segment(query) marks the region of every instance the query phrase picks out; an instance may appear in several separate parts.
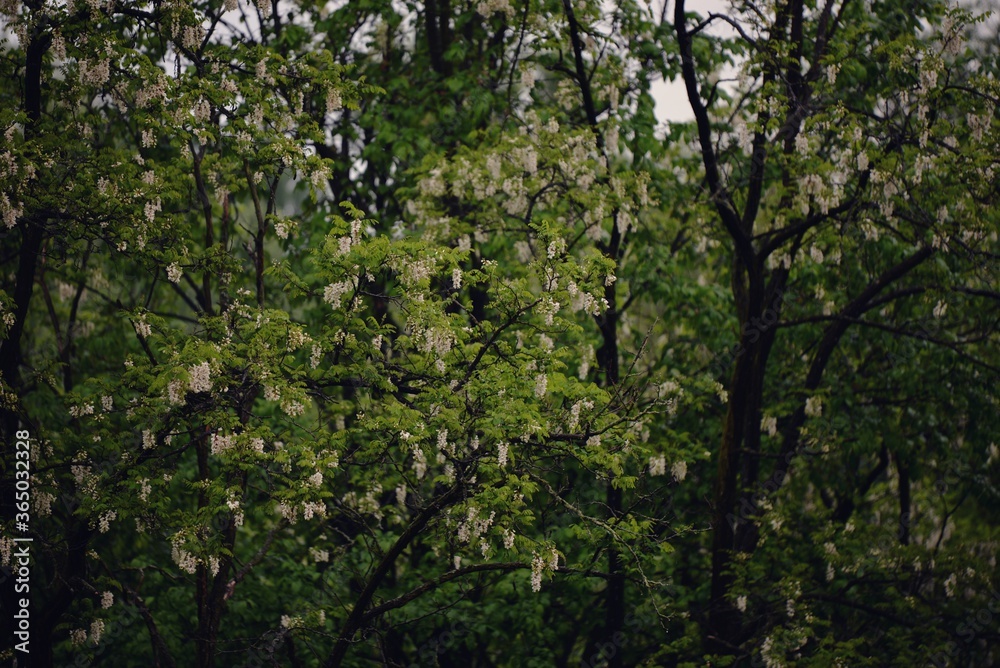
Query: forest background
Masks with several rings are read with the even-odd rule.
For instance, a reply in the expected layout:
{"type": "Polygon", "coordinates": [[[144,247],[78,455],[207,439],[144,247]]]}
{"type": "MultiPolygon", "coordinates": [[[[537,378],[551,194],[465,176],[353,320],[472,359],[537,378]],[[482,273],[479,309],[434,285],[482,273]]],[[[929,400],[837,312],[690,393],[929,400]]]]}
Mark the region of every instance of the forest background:
{"type": "Polygon", "coordinates": [[[934,0],[739,0],[719,13],[693,2],[562,0],[280,1],[3,0],[0,7],[6,39],[0,52],[0,379],[3,659],[16,658],[17,555],[30,536],[30,665],[195,666],[993,666],[1000,643],[998,577],[998,196],[1000,39],[987,15],[934,0]],[[653,94],[667,81],[681,86],[691,119],[660,123],[653,94]]]}

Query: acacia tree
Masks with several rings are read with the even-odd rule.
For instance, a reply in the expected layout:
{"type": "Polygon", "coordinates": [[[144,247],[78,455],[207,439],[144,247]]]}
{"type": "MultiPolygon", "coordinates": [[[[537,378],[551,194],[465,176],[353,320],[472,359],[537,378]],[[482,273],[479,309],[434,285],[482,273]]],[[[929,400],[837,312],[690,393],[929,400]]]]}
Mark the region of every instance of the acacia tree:
{"type": "MultiPolygon", "coordinates": [[[[36,438],[34,496],[39,541],[35,636],[43,665],[69,653],[87,661],[124,604],[137,611],[149,634],[145,650],[117,630],[109,640],[169,666],[179,662],[185,637],[194,639],[196,664],[209,667],[247,650],[246,624],[270,627],[281,618],[281,639],[293,663],[304,646],[326,665],[341,665],[359,633],[379,626],[384,615],[453,580],[527,569],[536,592],[545,570],[608,577],[575,561],[559,566],[575,542],[626,541],[639,530],[618,510],[616,527],[598,520],[586,536],[563,527],[555,541],[531,497],[538,488],[561,489],[566,459],[620,487],[629,485],[646,452],[629,446],[640,426],[635,392],[563,372],[567,362],[586,357],[574,310],[601,317],[614,275],[613,256],[571,247],[573,224],[541,218],[530,221],[532,241],[548,249],[523,271],[497,262],[504,246],[488,249],[435,236],[433,224],[421,220],[416,234],[379,234],[379,224],[345,202],[342,217],[323,195],[332,163],[307,149],[325,145],[324,129],[378,91],[353,79],[305,28],[316,8],[187,4],[141,8],[99,4],[6,7],[20,46],[5,53],[9,80],[24,77],[19,103],[6,112],[5,242],[20,264],[5,290],[12,315],[3,349],[7,436],[27,426],[36,438]],[[310,581],[324,594],[284,607],[269,587],[298,591],[310,581]],[[70,141],[56,130],[69,122],[76,132],[70,141]]],[[[554,164],[568,141],[552,129],[544,144],[520,146],[525,173],[536,148],[540,164],[554,164]]],[[[593,140],[576,137],[568,145],[584,149],[574,177],[596,179],[593,140]]],[[[370,647],[388,661],[403,660],[404,640],[370,647]]],[[[617,186],[616,206],[636,206],[629,193],[617,186]]]]}
{"type": "MultiPolygon", "coordinates": [[[[693,16],[683,4],[566,2],[226,3],[40,3],[2,7],[16,42],[4,53],[3,172],[5,340],[2,345],[6,483],[14,434],[27,426],[34,436],[35,635],[41,662],[94,660],[110,649],[131,663],[183,664],[191,642],[198,665],[412,665],[680,665],[698,661],[832,664],[988,661],[989,631],[960,626],[996,574],[990,556],[996,495],[986,476],[995,469],[996,216],[993,211],[997,92],[988,50],[966,51],[960,38],[970,17],[929,1],[913,8],[830,2],[741,3],[726,15],[693,16]],[[685,83],[695,121],[657,128],[650,84],[677,76],[685,83]],[[717,85],[725,62],[743,68],[736,86],[717,85]],[[708,31],[721,22],[736,32],[723,40],[708,31]]],[[[13,517],[13,486],[4,485],[5,531],[13,517]]]]}
{"type": "Polygon", "coordinates": [[[829,661],[812,643],[828,629],[834,657],[860,659],[873,648],[855,643],[854,610],[903,627],[897,615],[914,614],[913,601],[864,605],[853,593],[873,582],[895,582],[901,591],[925,599],[919,614],[928,622],[942,581],[950,597],[960,562],[970,587],[990,583],[993,573],[976,572],[960,555],[987,547],[973,534],[951,551],[939,552],[948,521],[977,486],[972,478],[942,493],[932,483],[957,461],[943,444],[967,439],[978,463],[989,455],[980,405],[995,405],[996,395],[977,384],[979,378],[996,376],[995,339],[997,327],[995,186],[995,146],[997,89],[991,77],[975,72],[962,33],[970,16],[936,3],[870,9],[860,2],[787,2],[767,8],[744,2],[727,15],[694,20],[680,1],[674,5],[674,25],[685,87],[693,110],[706,197],[732,261],[724,275],[731,285],[737,337],[727,384],[729,394],[713,495],[711,602],[705,632],[709,644],[726,653],[761,649],[769,666],[794,651],[829,661]],[[713,21],[728,21],[736,30],[744,60],[733,96],[723,96],[707,81],[696,57],[700,30],[713,21]],[[898,550],[883,544],[862,558],[851,534],[859,514],[868,526],[898,526],[898,550]],[[824,540],[826,554],[783,556],[764,541],[824,540]],[[773,565],[786,570],[772,593],[752,587],[753,578],[773,565]],[[917,35],[922,20],[938,27],[929,36],[917,35]],[[968,395],[946,376],[968,378],[968,395]],[[840,560],[845,543],[859,561],[840,560]]]}

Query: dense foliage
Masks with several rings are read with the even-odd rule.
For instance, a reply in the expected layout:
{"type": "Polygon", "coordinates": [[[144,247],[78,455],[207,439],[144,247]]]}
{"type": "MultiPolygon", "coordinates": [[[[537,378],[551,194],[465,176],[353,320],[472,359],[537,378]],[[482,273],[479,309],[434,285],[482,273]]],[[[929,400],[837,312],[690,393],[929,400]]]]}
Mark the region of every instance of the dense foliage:
{"type": "MultiPolygon", "coordinates": [[[[19,529],[15,441],[31,433],[31,660],[39,665],[406,666],[992,665],[997,659],[1000,389],[998,201],[1000,65],[987,18],[934,0],[733,2],[724,14],[677,2],[536,0],[315,2],[36,0],[0,3],[7,38],[0,56],[0,246],[3,611],[13,610],[19,529]],[[661,80],[683,84],[692,121],[658,123],[652,89],[661,80]]],[[[6,611],[1,653],[24,662],[6,611]]]]}

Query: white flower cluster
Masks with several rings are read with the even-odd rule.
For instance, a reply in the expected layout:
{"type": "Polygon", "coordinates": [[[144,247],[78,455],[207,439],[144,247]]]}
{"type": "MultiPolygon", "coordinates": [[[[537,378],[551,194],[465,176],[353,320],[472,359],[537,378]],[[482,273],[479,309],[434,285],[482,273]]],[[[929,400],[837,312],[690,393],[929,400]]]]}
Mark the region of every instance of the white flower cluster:
{"type": "Polygon", "coordinates": [[[353,281],[342,281],[325,286],[323,299],[326,303],[330,304],[335,308],[340,308],[344,295],[348,293],[355,285],[353,281]]]}
{"type": "Polygon", "coordinates": [[[287,220],[279,220],[274,225],[276,235],[281,239],[287,239],[293,226],[291,222],[287,220]]]}
{"type": "Polygon", "coordinates": [[[497,154],[494,153],[487,156],[486,163],[486,168],[492,178],[498,182],[501,178],[501,170],[502,164],[501,157],[497,154]]]}
{"type": "Polygon", "coordinates": [[[543,373],[541,373],[536,376],[535,380],[534,395],[539,398],[544,398],[547,390],[547,385],[548,381],[547,376],[543,373]]]}
{"type": "MultiPolygon", "coordinates": [[[[306,520],[311,520],[314,516],[325,517],[326,515],[327,509],[325,504],[321,502],[303,502],[303,518],[306,520]]],[[[366,497],[366,500],[374,501],[376,511],[379,504],[372,497],[373,492],[370,491],[366,497]]],[[[381,514],[376,516],[380,518],[381,514]]]]}
{"type": "Polygon", "coordinates": [[[508,460],[509,448],[509,444],[503,441],[498,443],[498,465],[502,468],[506,466],[508,460]]]}
{"type": "Polygon", "coordinates": [[[560,237],[552,240],[549,244],[547,250],[547,257],[550,259],[554,259],[566,252],[566,241],[560,237]]]}
{"type": "Polygon", "coordinates": [[[596,316],[608,308],[607,300],[603,298],[598,299],[586,291],[580,290],[576,283],[572,281],[566,286],[571,298],[570,307],[574,313],[582,310],[586,313],[590,315],[596,316]]]}
{"type": "Polygon", "coordinates": [[[985,133],[990,127],[993,116],[991,113],[985,113],[981,115],[970,113],[967,116],[967,122],[972,133],[973,138],[976,143],[981,142],[985,133]]]}
{"type": "Polygon", "coordinates": [[[728,392],[721,383],[715,381],[714,385],[716,393],[720,400],[723,404],[727,403],[729,397],[728,392]]]}
{"type": "Polygon", "coordinates": [[[80,81],[86,85],[101,86],[105,84],[110,78],[110,60],[105,58],[93,63],[85,59],[80,59],[78,64],[80,81]]]}
{"type": "Polygon", "coordinates": [[[415,474],[418,479],[422,479],[426,473],[427,467],[427,462],[425,454],[418,444],[414,444],[412,449],[414,460],[413,467],[415,474]]]}
{"type": "Polygon", "coordinates": [[[199,25],[186,25],[181,32],[180,39],[182,45],[187,49],[191,51],[195,51],[199,49],[202,41],[205,35],[204,29],[199,25]]]}
{"type": "Polygon", "coordinates": [[[922,181],[922,176],[925,171],[931,171],[934,166],[934,157],[930,155],[918,155],[915,161],[914,166],[913,182],[919,185],[922,181]]]}
{"type": "Polygon", "coordinates": [[[512,19],[515,14],[514,9],[511,5],[509,0],[481,0],[477,6],[477,12],[482,16],[487,18],[496,13],[502,12],[507,15],[507,19],[512,19]]]}
{"type": "Polygon", "coordinates": [[[199,98],[192,107],[192,114],[196,121],[200,123],[204,123],[210,119],[211,115],[211,103],[207,100],[203,98],[199,98]]]}
{"type": "Polygon", "coordinates": [[[455,452],[455,444],[449,444],[447,439],[448,433],[448,429],[442,429],[438,431],[437,438],[437,445],[439,452],[443,453],[447,452],[454,456],[455,452]]]}
{"type": "Polygon", "coordinates": [[[276,508],[277,511],[280,516],[291,524],[296,523],[297,513],[294,507],[289,505],[283,501],[277,503],[276,508]]]}
{"type": "Polygon", "coordinates": [[[172,558],[181,570],[189,574],[195,574],[200,561],[193,555],[184,549],[184,538],[179,534],[175,534],[172,540],[172,550],[171,552],[172,558]]]}
{"type": "Polygon", "coordinates": [[[457,532],[457,536],[460,542],[467,543],[485,534],[493,524],[496,512],[492,510],[488,518],[479,517],[479,509],[474,506],[470,506],[467,511],[466,518],[458,524],[457,532]]]}
{"type": "Polygon", "coordinates": [[[55,495],[45,491],[38,490],[33,493],[33,508],[39,517],[46,517],[51,516],[51,510],[52,504],[56,499],[55,495]]]}
{"type": "Polygon", "coordinates": [[[140,488],[139,493],[139,497],[142,502],[146,502],[150,493],[152,491],[149,479],[147,478],[142,478],[138,480],[140,488]]]}
{"type": "Polygon", "coordinates": [[[734,123],[734,128],[736,136],[736,143],[745,155],[749,156],[752,150],[753,137],[747,123],[742,117],[738,117],[734,123]]]}
{"type": "Polygon", "coordinates": [[[829,85],[833,86],[836,82],[837,76],[840,70],[840,64],[831,64],[826,67],[826,77],[829,85]]]}
{"type": "Polygon", "coordinates": [[[300,348],[310,341],[309,337],[301,328],[294,327],[289,330],[288,339],[288,348],[289,352],[296,350],[300,348]]]}
{"type": "Polygon", "coordinates": [[[660,476],[665,474],[666,470],[666,459],[664,455],[659,455],[649,457],[649,471],[651,476],[660,476]]]}
{"type": "Polygon", "coordinates": [[[524,184],[523,179],[519,174],[508,178],[503,181],[502,190],[507,197],[504,200],[504,209],[509,215],[517,217],[523,216],[528,212],[529,202],[527,195],[527,189],[524,184]]]}
{"type": "Polygon", "coordinates": [[[819,417],[822,413],[822,398],[817,396],[806,398],[805,407],[805,414],[810,417],[819,417]]]}
{"type": "Polygon", "coordinates": [[[184,383],[179,379],[175,379],[168,382],[167,393],[169,403],[175,405],[180,405],[184,403],[185,392],[184,391],[184,383]]]}
{"type": "Polygon", "coordinates": [[[215,433],[211,435],[210,442],[210,452],[214,455],[219,455],[236,447],[237,443],[237,439],[235,435],[231,434],[224,435],[222,434],[215,433]]]}
{"type": "Polygon", "coordinates": [[[280,404],[281,409],[290,417],[298,417],[305,413],[305,406],[300,402],[290,398],[285,398],[280,404]]]}
{"type": "Polygon", "coordinates": [[[77,488],[82,495],[88,496],[93,495],[96,491],[98,477],[92,474],[90,467],[82,464],[73,464],[71,467],[71,472],[74,478],[77,488]]]}
{"type": "Polygon", "coordinates": [[[580,359],[578,373],[578,378],[582,381],[586,380],[590,370],[591,363],[595,358],[594,350],[592,345],[588,345],[586,350],[580,359]]]}
{"type": "Polygon", "coordinates": [[[860,226],[862,233],[867,241],[877,241],[880,237],[880,232],[877,226],[875,226],[873,222],[869,220],[864,220],[860,226]]]}
{"type": "Polygon", "coordinates": [[[534,174],[538,171],[537,158],[537,153],[534,146],[530,145],[525,147],[518,147],[513,150],[513,155],[523,170],[529,174],[534,174]]]}
{"type": "Polygon", "coordinates": [[[532,591],[537,593],[541,590],[542,572],[545,566],[544,559],[536,553],[533,553],[532,566],[531,583],[532,591]]]}
{"type": "Polygon", "coordinates": [[[519,240],[514,242],[514,248],[517,259],[523,264],[528,264],[532,259],[533,255],[530,244],[524,240],[519,240]]]}
{"type": "Polygon", "coordinates": [[[777,430],[777,422],[776,418],[772,416],[764,415],[761,420],[761,430],[767,432],[770,437],[776,436],[777,430]]]}
{"type": "MultiPolygon", "coordinates": [[[[364,496],[359,498],[355,491],[350,491],[343,495],[342,499],[342,503],[348,507],[356,509],[358,512],[372,514],[378,519],[382,519],[383,515],[380,509],[381,505],[378,499],[382,492],[382,486],[378,483],[374,483],[370,489],[368,489],[364,496]]],[[[325,514],[325,505],[321,504],[317,504],[317,506],[322,506],[321,514],[325,514]]],[[[305,515],[305,519],[311,519],[311,514],[305,515]]]]}
{"type": "Polygon", "coordinates": [[[550,327],[553,326],[555,316],[561,308],[561,304],[548,297],[538,306],[538,313],[544,317],[545,325],[550,327]]]}
{"type": "Polygon", "coordinates": [[[76,405],[69,407],[69,413],[71,417],[78,418],[87,415],[92,415],[94,412],[94,406],[89,403],[76,406],[76,405]]]}
{"type": "Polygon", "coordinates": [[[168,280],[176,284],[178,284],[182,276],[182,271],[176,262],[170,264],[166,269],[168,280]]]}
{"type": "Polygon", "coordinates": [[[404,285],[411,288],[416,286],[420,283],[427,280],[433,275],[436,264],[434,258],[428,257],[424,257],[419,259],[403,263],[401,275],[402,281],[404,285]]]}
{"type": "Polygon", "coordinates": [[[161,201],[159,197],[146,202],[144,206],[144,215],[149,223],[154,223],[156,215],[161,209],[161,201]]]}
{"type": "Polygon", "coordinates": [[[146,316],[142,316],[131,325],[135,328],[136,334],[144,338],[146,338],[154,332],[146,321],[146,316]]]}
{"type": "Polygon", "coordinates": [[[434,353],[439,360],[445,357],[452,347],[454,340],[454,336],[450,329],[442,327],[432,327],[423,331],[421,336],[422,342],[419,347],[420,351],[428,354],[434,353]]]}
{"type": "Polygon", "coordinates": [[[99,521],[99,526],[98,526],[100,533],[107,533],[110,528],[110,524],[117,516],[116,511],[107,511],[100,516],[99,521]]]}
{"type": "Polygon", "coordinates": [[[189,390],[194,393],[205,392],[209,392],[212,388],[210,363],[206,361],[189,367],[189,390]]]}
{"type": "Polygon", "coordinates": [[[7,229],[12,229],[16,224],[18,218],[23,214],[23,203],[19,203],[12,205],[7,195],[0,192],[0,212],[1,210],[4,223],[7,229]]]}
{"type": "Polygon", "coordinates": [[[683,481],[686,477],[687,471],[687,464],[684,460],[679,460],[672,464],[671,471],[672,476],[679,482],[683,481]]]}
{"type": "Polygon", "coordinates": [[[954,589],[957,582],[957,577],[955,573],[951,573],[948,578],[944,581],[944,585],[947,597],[952,598],[954,594],[954,589]]]}
{"type": "Polygon", "coordinates": [[[339,91],[335,88],[332,87],[328,90],[325,102],[326,104],[326,110],[329,115],[342,108],[342,97],[339,91]]]}
{"type": "Polygon", "coordinates": [[[447,192],[447,186],[442,175],[442,168],[436,168],[426,177],[420,180],[418,186],[422,195],[426,197],[443,197],[447,192]]]}
{"type": "Polygon", "coordinates": [[[591,410],[594,406],[594,402],[588,399],[576,401],[570,410],[570,419],[568,425],[568,431],[572,432],[576,430],[579,425],[581,409],[591,410]]]}
{"type": "Polygon", "coordinates": [[[521,65],[521,85],[529,91],[535,86],[535,79],[534,72],[530,65],[523,63],[521,65]]]}

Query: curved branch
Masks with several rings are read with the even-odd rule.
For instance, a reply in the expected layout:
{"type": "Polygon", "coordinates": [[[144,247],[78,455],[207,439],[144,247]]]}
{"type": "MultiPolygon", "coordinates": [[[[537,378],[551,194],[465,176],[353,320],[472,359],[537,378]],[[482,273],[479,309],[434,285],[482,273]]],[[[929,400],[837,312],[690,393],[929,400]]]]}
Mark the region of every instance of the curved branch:
{"type": "Polygon", "coordinates": [[[726,229],[735,242],[738,254],[746,267],[754,266],[754,253],[749,236],[742,229],[740,219],[733,206],[730,198],[722,183],[716,154],[712,141],[712,131],[707,109],[701,99],[699,91],[692,47],[692,34],[687,31],[684,0],[677,0],[675,7],[675,26],[681,57],[683,77],[690,105],[695,117],[703,162],[712,199],[726,229]]]}
{"type": "MultiPolygon", "coordinates": [[[[827,328],[820,342],[807,375],[804,388],[808,394],[819,386],[828,363],[847,328],[865,311],[869,304],[880,292],[927,260],[935,252],[931,246],[924,246],[904,260],[885,272],[865,288],[860,295],[845,307],[827,328]]],[[[801,427],[805,421],[805,397],[784,431],[784,439],[781,450],[781,456],[786,457],[798,448],[801,427]]]]}
{"type": "Polygon", "coordinates": [[[355,634],[363,626],[366,611],[378,588],[399,556],[435,515],[461,495],[462,488],[456,484],[439,496],[417,516],[395,542],[378,564],[355,603],[351,612],[344,624],[333,649],[323,664],[324,668],[336,668],[342,664],[355,634]]]}

